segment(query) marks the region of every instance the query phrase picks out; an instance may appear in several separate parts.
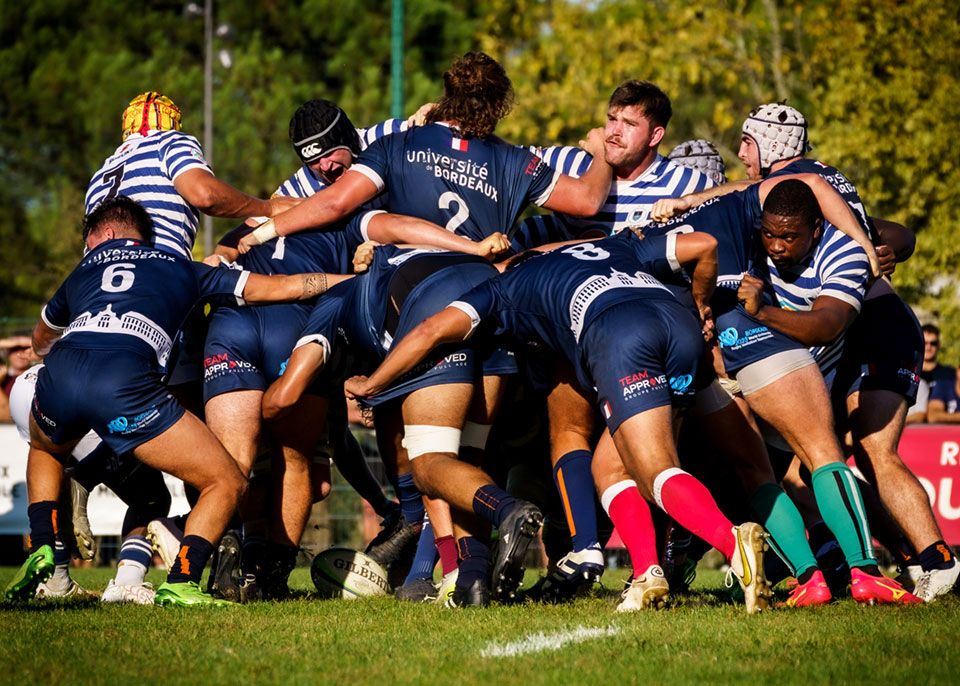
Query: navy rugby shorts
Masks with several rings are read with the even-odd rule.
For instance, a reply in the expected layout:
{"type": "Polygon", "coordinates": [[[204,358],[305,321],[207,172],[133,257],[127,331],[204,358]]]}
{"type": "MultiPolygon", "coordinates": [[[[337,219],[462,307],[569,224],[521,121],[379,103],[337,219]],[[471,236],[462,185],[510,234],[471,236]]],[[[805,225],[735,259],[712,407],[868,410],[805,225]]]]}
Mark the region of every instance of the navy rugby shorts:
{"type": "Polygon", "coordinates": [[[218,309],[211,319],[203,354],[204,380],[204,403],[221,394],[241,390],[264,390],[283,373],[285,366],[309,316],[310,306],[299,304],[278,304],[235,308],[225,307],[218,309]]]}
{"type": "MultiPolygon", "coordinates": [[[[440,347],[414,369],[389,388],[366,402],[372,407],[424,388],[441,385],[464,383],[475,384],[484,375],[509,375],[517,372],[517,365],[512,352],[492,346],[464,343],[440,347]]],[[[496,270],[487,263],[478,261],[466,261],[455,266],[439,270],[421,281],[405,299],[392,346],[423,321],[443,309],[474,287],[496,275],[496,270]]]]}
{"type": "Polygon", "coordinates": [[[44,368],[39,372],[32,412],[36,423],[52,442],[59,445],[81,438],[92,428],[115,454],[123,454],[162,434],[182,417],[185,410],[167,391],[155,359],[122,349],[112,350],[65,347],[61,342],[47,355],[44,368]]]}
{"type": "Polygon", "coordinates": [[[794,339],[759,322],[738,306],[717,316],[715,322],[717,338],[726,372],[730,378],[734,378],[739,371],[748,366],[778,353],[793,350],[804,350],[808,348],[794,339]]]}
{"type": "Polygon", "coordinates": [[[599,407],[611,433],[615,432],[624,421],[645,411],[663,406],[686,408],[693,402],[696,391],[695,381],[704,346],[700,325],[687,308],[673,301],[631,300],[614,305],[597,316],[584,331],[579,344],[581,358],[597,390],[599,407]]]}
{"type": "Polygon", "coordinates": [[[920,325],[911,309],[894,293],[864,301],[860,314],[847,331],[844,346],[844,350],[832,388],[835,402],[845,403],[845,398],[856,391],[887,390],[902,395],[909,406],[916,401],[923,358],[924,344],[920,325]]]}

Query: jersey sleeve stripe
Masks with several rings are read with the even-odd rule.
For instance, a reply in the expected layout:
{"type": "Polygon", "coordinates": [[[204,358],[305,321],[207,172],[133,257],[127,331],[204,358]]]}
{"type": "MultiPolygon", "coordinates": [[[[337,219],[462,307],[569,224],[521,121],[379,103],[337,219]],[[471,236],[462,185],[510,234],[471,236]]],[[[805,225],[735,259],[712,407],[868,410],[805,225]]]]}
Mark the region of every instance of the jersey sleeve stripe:
{"type": "Polygon", "coordinates": [[[364,164],[355,164],[350,167],[350,171],[355,171],[363,175],[371,181],[377,188],[378,192],[383,190],[385,186],[384,180],[382,178],[376,171],[364,164]]]}
{"type": "Polygon", "coordinates": [[[62,332],[66,327],[66,325],[61,326],[57,325],[50,321],[47,315],[47,308],[45,304],[41,311],[41,318],[45,325],[52,330],[58,332],[62,332]]]}
{"type": "Polygon", "coordinates": [[[547,188],[538,198],[534,200],[534,203],[539,206],[543,206],[549,199],[558,181],[561,174],[559,171],[554,170],[553,178],[547,188]]]}

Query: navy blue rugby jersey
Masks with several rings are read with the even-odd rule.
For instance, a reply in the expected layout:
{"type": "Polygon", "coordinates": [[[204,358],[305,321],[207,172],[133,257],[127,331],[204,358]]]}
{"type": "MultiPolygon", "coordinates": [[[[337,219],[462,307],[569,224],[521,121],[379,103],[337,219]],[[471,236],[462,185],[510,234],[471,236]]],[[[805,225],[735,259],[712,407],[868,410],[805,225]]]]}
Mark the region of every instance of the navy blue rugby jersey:
{"type": "Polygon", "coordinates": [[[401,266],[412,260],[423,260],[427,263],[421,276],[427,276],[444,268],[446,262],[453,266],[462,262],[465,256],[460,253],[426,249],[405,249],[390,245],[377,247],[373,261],[365,273],[335,286],[320,297],[311,312],[295,348],[313,342],[319,343],[324,349],[326,361],[347,351],[355,359],[363,362],[362,367],[353,373],[360,373],[364,369],[372,370],[384,357],[392,342],[393,333],[387,319],[396,322],[398,317],[388,317],[391,308],[396,316],[404,303],[396,301],[412,290],[416,284],[394,284],[393,280],[401,266]]]}
{"type": "Polygon", "coordinates": [[[480,241],[497,231],[511,235],[517,217],[530,202],[541,205],[549,199],[559,175],[530,150],[509,144],[497,139],[460,138],[457,130],[442,124],[431,124],[381,138],[373,143],[361,154],[351,170],[364,174],[382,191],[387,191],[387,209],[392,212],[422,218],[475,241],[480,241]]]}
{"type": "Polygon", "coordinates": [[[242,293],[250,272],[231,269],[210,267],[201,263],[184,260],[166,251],[129,239],[114,239],[103,243],[88,254],[67,278],[42,310],[41,317],[47,326],[63,333],[56,345],[89,349],[130,350],[142,354],[155,355],[161,368],[166,364],[174,338],[192,307],[201,298],[231,297],[236,303],[243,304],[242,293]]]}
{"type": "Polygon", "coordinates": [[[589,389],[593,383],[584,376],[578,346],[582,334],[599,314],[618,303],[637,299],[676,302],[675,298],[657,277],[669,278],[681,269],[675,258],[675,236],[665,236],[641,241],[630,235],[620,235],[595,241],[576,244],[531,258],[497,277],[475,288],[450,305],[467,313],[483,335],[508,338],[524,344],[541,344],[567,357],[578,371],[581,383],[589,389]]]}
{"type": "Polygon", "coordinates": [[[715,316],[737,305],[736,293],[744,273],[752,272],[755,259],[758,255],[758,231],[762,211],[759,200],[759,191],[756,184],[745,190],[714,198],[687,212],[666,222],[649,224],[643,228],[644,235],[649,237],[697,231],[709,234],[717,240],[718,278],[713,303],[715,316]]]}
{"type": "Polygon", "coordinates": [[[295,274],[317,272],[336,274],[347,274],[352,272],[352,258],[358,246],[364,242],[363,229],[375,212],[355,215],[341,226],[333,230],[309,231],[279,237],[253,248],[245,254],[239,256],[236,262],[242,268],[258,274],[295,274]]]}

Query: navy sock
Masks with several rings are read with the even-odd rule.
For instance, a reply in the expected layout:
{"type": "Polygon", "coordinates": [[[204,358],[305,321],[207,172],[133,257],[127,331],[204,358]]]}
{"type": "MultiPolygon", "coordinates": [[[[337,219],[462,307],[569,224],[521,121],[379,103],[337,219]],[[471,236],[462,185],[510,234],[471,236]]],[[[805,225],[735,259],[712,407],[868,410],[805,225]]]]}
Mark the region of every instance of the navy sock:
{"type": "Polygon", "coordinates": [[[434,532],[429,519],[425,518],[423,527],[416,550],[413,562],[404,584],[421,579],[432,579],[437,559],[437,552],[434,539],[434,532]]]}
{"type": "Polygon", "coordinates": [[[39,501],[28,506],[28,517],[30,529],[29,547],[31,554],[44,545],[48,545],[54,548],[57,534],[57,503],[53,501],[39,501]]]}
{"type": "Polygon", "coordinates": [[[193,582],[199,583],[204,569],[213,551],[213,544],[200,536],[192,535],[184,536],[180,550],[168,575],[167,583],[176,583],[193,582]]]}
{"type": "Polygon", "coordinates": [[[415,485],[412,473],[408,473],[397,477],[397,494],[400,501],[401,510],[406,524],[412,524],[422,521],[424,514],[424,508],[422,499],[422,495],[415,485]]]}
{"type": "Polygon", "coordinates": [[[926,548],[918,554],[917,559],[923,571],[928,571],[950,567],[953,564],[954,556],[951,550],[943,540],[939,540],[926,548]]]}
{"type": "Polygon", "coordinates": [[[571,533],[573,550],[580,550],[598,544],[597,524],[593,478],[591,469],[592,455],[588,450],[577,450],[565,454],[557,462],[553,469],[554,480],[558,489],[571,533]]]}
{"type": "Polygon", "coordinates": [[[475,580],[488,578],[490,573],[490,549],[486,543],[475,537],[464,537],[457,541],[460,560],[457,581],[458,586],[467,586],[475,580]]]}
{"type": "Polygon", "coordinates": [[[55,540],[54,551],[54,561],[56,566],[68,566],[70,563],[70,554],[58,536],[55,540]]]}
{"type": "Polygon", "coordinates": [[[473,510],[480,517],[494,526],[499,528],[502,521],[511,508],[517,503],[517,499],[512,496],[506,491],[493,484],[489,484],[476,489],[473,500],[473,510]]]}

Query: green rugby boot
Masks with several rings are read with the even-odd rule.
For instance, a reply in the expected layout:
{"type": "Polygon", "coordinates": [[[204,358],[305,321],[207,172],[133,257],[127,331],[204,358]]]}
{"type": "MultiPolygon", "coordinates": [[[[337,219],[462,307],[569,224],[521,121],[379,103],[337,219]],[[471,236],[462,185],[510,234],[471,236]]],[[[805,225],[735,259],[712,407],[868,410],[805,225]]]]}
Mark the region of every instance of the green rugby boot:
{"type": "Polygon", "coordinates": [[[165,606],[198,606],[203,605],[220,607],[225,606],[231,606],[235,604],[229,601],[218,599],[202,591],[198,583],[193,582],[170,583],[165,581],[157,590],[154,601],[156,605],[165,606]]]}
{"type": "Polygon", "coordinates": [[[45,581],[52,575],[55,568],[53,548],[49,545],[44,545],[29,555],[5,589],[4,598],[6,602],[24,601],[32,599],[36,592],[37,587],[45,581]]]}

